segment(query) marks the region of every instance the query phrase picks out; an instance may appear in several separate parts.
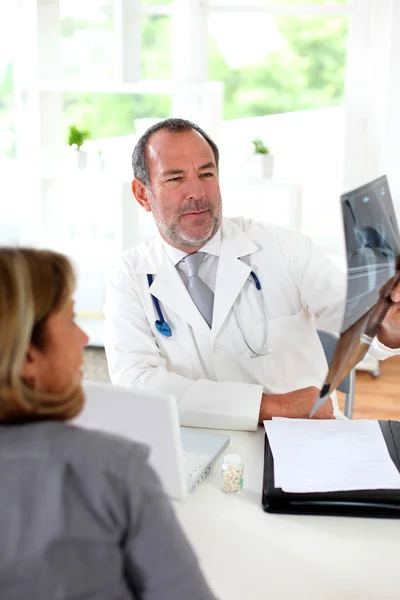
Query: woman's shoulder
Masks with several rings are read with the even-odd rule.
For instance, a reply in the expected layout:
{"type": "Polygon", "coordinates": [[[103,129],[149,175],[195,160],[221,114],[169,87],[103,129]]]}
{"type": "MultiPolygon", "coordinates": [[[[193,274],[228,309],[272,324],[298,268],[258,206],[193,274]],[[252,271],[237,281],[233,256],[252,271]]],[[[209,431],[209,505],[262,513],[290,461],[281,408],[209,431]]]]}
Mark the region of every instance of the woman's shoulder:
{"type": "Polygon", "coordinates": [[[96,463],[100,460],[103,465],[107,463],[107,456],[114,461],[120,461],[124,462],[131,461],[135,458],[143,460],[147,460],[149,452],[148,447],[118,435],[98,430],[87,429],[73,424],[65,423],[63,429],[66,440],[71,439],[80,449],[79,455],[82,460],[82,450],[84,450],[86,457],[96,463]]]}
{"type": "Polygon", "coordinates": [[[14,459],[17,455],[24,459],[56,461],[62,463],[67,463],[72,466],[112,472],[116,475],[126,476],[127,470],[147,462],[149,451],[148,447],[119,436],[96,430],[85,429],[66,422],[45,421],[37,423],[2,427],[0,437],[0,447],[7,452],[7,448],[13,453],[14,459]]]}

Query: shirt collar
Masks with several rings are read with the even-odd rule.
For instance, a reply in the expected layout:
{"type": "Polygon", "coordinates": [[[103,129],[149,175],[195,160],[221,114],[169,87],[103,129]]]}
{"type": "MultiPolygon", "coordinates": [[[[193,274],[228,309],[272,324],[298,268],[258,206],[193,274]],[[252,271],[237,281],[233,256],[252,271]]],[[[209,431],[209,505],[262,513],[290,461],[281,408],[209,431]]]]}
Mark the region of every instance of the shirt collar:
{"type": "MultiPolygon", "coordinates": [[[[219,256],[220,254],[222,239],[221,232],[221,228],[219,228],[215,235],[199,250],[208,254],[219,256]]],[[[171,260],[175,266],[188,254],[172,246],[162,238],[162,243],[166,252],[171,260]]]]}

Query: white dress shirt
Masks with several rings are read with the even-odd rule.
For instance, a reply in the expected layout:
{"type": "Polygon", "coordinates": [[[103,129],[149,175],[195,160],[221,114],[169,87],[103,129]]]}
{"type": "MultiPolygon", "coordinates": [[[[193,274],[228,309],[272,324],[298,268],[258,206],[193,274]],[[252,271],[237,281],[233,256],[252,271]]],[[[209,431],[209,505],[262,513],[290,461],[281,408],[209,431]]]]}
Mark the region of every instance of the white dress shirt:
{"type": "MultiPolygon", "coordinates": [[[[206,254],[200,265],[198,275],[208,286],[214,293],[217,273],[218,262],[221,246],[221,229],[219,229],[212,239],[208,241],[200,251],[206,254]]],[[[188,283],[188,268],[185,261],[181,262],[188,254],[172,246],[164,240],[161,241],[168,255],[177,269],[186,287],[188,283]]]]}

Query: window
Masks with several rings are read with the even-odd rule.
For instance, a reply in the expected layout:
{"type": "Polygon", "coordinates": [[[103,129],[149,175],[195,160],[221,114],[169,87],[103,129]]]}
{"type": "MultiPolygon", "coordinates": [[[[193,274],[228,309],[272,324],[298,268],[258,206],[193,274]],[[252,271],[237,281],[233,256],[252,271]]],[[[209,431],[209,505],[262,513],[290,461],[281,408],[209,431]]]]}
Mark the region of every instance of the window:
{"type": "Polygon", "coordinates": [[[351,0],[252,0],[247,3],[242,0],[209,0],[209,5],[214,6],[228,8],[228,9],[233,7],[240,8],[251,6],[256,10],[259,7],[271,7],[272,9],[288,7],[300,7],[303,9],[309,7],[327,7],[349,5],[351,0]]]}
{"type": "Polygon", "coordinates": [[[169,16],[157,15],[142,15],[141,20],[141,46],[142,50],[141,57],[141,75],[143,79],[170,79],[171,75],[171,20],[169,16]]]}
{"type": "Polygon", "coordinates": [[[13,102],[13,65],[11,60],[0,63],[0,156],[4,156],[10,158],[14,158],[16,150],[15,129],[13,102]]]}
{"type": "Polygon", "coordinates": [[[11,2],[7,7],[5,3],[0,5],[0,157],[9,158],[15,158],[16,152],[16,141],[14,103],[13,47],[14,41],[14,17],[11,2]]]}
{"type": "MultiPolygon", "coordinates": [[[[341,105],[344,101],[344,88],[347,38],[347,14],[280,14],[277,8],[274,12],[236,11],[232,10],[212,11],[209,18],[209,37],[208,50],[210,79],[222,81],[224,85],[224,119],[231,119],[258,116],[341,105]]],[[[311,4],[317,8],[339,5],[345,2],[314,0],[311,4]]],[[[282,0],[274,5],[289,6],[295,11],[296,3],[282,0]]]]}
{"type": "Polygon", "coordinates": [[[151,94],[119,94],[83,93],[79,94],[65,93],[63,97],[64,117],[64,124],[65,130],[73,123],[84,129],[90,130],[90,139],[113,137],[132,134],[135,130],[134,122],[138,119],[149,117],[165,118],[170,115],[171,99],[169,95],[151,94]]]}
{"type": "Polygon", "coordinates": [[[61,72],[64,77],[71,78],[85,77],[89,79],[110,78],[114,75],[113,55],[114,51],[113,42],[113,13],[111,0],[88,0],[84,2],[73,0],[60,0],[60,23],[61,31],[60,48],[61,72]]]}
{"type": "Polygon", "coordinates": [[[118,52],[129,53],[134,50],[134,45],[127,50],[118,46],[121,42],[123,32],[117,20],[116,5],[112,0],[92,0],[83,3],[75,0],[61,0],[60,9],[61,15],[61,58],[64,81],[73,80],[81,82],[78,87],[84,91],[78,93],[64,92],[63,97],[64,128],[74,124],[83,129],[89,130],[91,139],[120,136],[135,133],[135,120],[145,118],[164,118],[170,115],[172,98],[161,91],[153,93],[139,93],[135,88],[136,78],[143,83],[150,80],[170,81],[171,76],[171,22],[169,2],[142,2],[142,9],[140,13],[140,26],[136,27],[135,15],[130,15],[134,29],[126,34],[140,38],[140,56],[128,57],[135,63],[133,80],[120,80],[118,70],[122,56],[118,56],[118,52]]]}
{"type": "Polygon", "coordinates": [[[171,5],[171,0],[141,0],[141,5],[144,6],[156,6],[160,5],[169,6],[171,5]]]}
{"type": "MultiPolygon", "coordinates": [[[[265,180],[256,203],[268,221],[269,205],[279,202],[273,187],[275,183],[299,190],[301,199],[299,227],[314,238],[323,237],[323,244],[328,245],[328,237],[341,231],[340,215],[337,206],[342,184],[345,137],[345,77],[347,53],[348,19],[352,3],[343,0],[239,0],[208,0],[208,66],[210,79],[224,82],[223,126],[221,130],[221,156],[225,158],[224,172],[228,178],[234,173],[248,184],[255,183],[247,166],[249,156],[252,152],[251,140],[260,136],[274,155],[274,175],[270,186],[265,180]]],[[[225,210],[230,210],[228,193],[225,202],[225,210]]]]}

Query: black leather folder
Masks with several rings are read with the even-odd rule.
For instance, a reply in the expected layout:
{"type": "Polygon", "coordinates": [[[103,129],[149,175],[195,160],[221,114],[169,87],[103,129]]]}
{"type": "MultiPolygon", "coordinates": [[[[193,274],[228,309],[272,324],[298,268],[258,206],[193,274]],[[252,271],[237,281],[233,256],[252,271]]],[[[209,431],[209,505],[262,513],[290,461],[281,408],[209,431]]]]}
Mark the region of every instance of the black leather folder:
{"type": "MultiPolygon", "coordinates": [[[[262,504],[264,511],[272,513],[282,513],[320,515],[354,516],[365,517],[400,518],[400,490],[376,490],[342,491],[315,493],[288,493],[274,486],[274,464],[271,449],[266,434],[265,439],[264,474],[263,483],[262,504]]],[[[398,470],[400,471],[400,422],[394,421],[379,421],[380,426],[391,457],[398,470]]]]}

